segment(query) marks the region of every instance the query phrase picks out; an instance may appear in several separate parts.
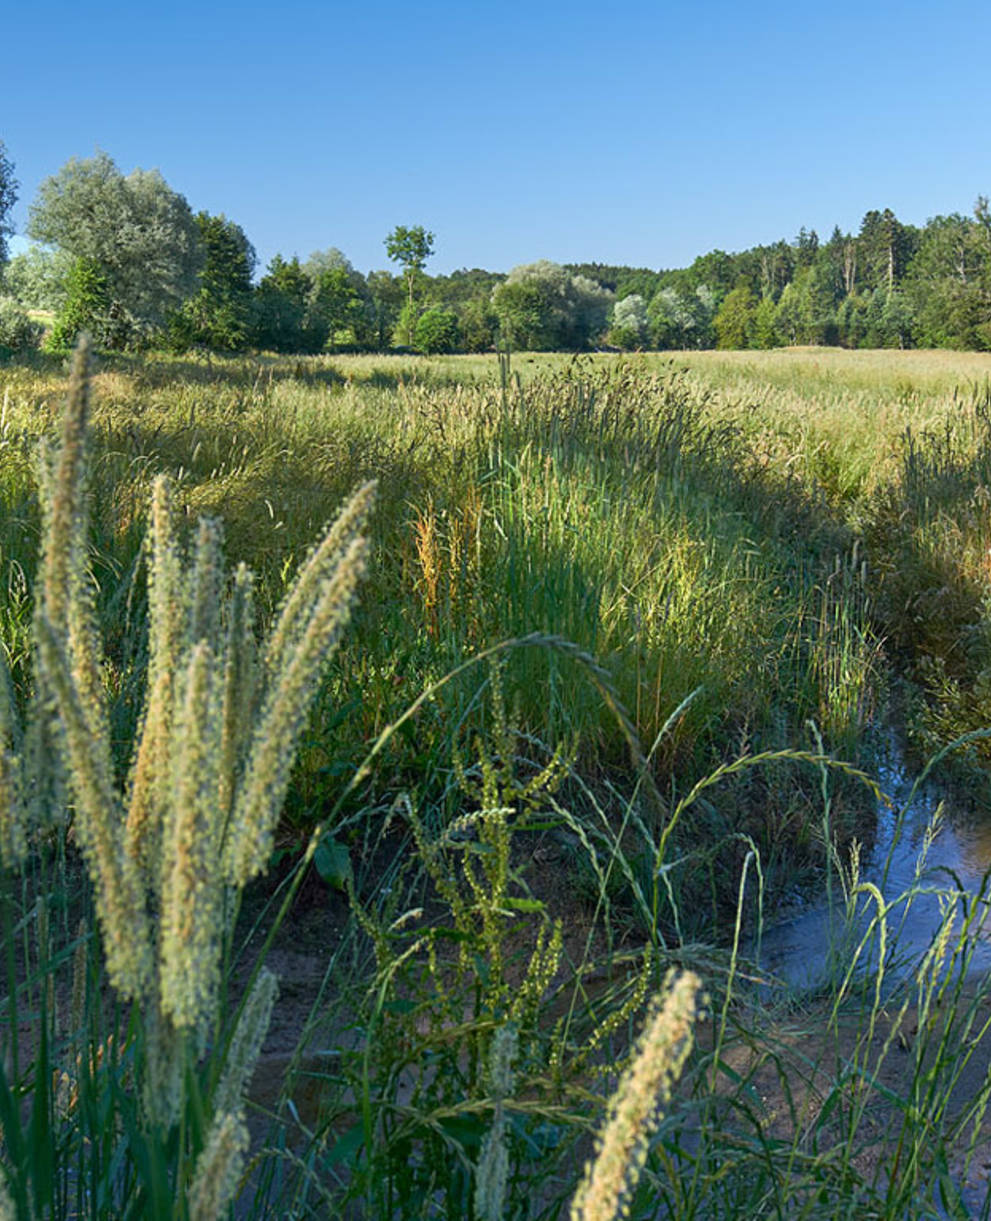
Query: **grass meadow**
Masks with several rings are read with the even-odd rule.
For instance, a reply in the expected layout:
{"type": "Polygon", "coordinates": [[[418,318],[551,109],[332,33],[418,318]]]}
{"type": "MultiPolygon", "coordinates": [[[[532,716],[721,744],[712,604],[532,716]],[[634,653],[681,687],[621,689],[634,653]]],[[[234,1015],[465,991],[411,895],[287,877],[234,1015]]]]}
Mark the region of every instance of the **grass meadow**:
{"type": "Polygon", "coordinates": [[[942,778],[981,815],[991,706],[991,358],[969,353],[804,351],[578,357],[99,358],[88,376],[44,355],[0,366],[0,848],[4,865],[0,1216],[472,1218],[987,1217],[990,983],[974,968],[988,897],[919,866],[897,899],[882,893],[868,868],[882,804],[881,747],[895,731],[912,765],[942,778]],[[828,886],[842,922],[822,984],[796,991],[759,964],[764,928],[828,886]],[[898,934],[921,904],[940,912],[929,949],[905,964],[898,934]]]}

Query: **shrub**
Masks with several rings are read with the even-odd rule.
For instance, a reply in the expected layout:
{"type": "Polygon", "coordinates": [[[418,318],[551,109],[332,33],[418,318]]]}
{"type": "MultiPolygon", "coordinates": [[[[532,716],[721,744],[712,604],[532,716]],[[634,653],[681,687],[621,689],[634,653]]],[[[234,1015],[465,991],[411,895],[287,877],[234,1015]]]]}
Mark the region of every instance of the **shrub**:
{"type": "Polygon", "coordinates": [[[92,260],[80,258],[75,261],[66,279],[66,297],[52,330],[46,339],[45,348],[57,353],[72,348],[81,332],[88,331],[99,346],[123,346],[124,335],[115,336],[106,278],[92,260]],[[120,344],[112,343],[113,338],[120,338],[120,344]]]}
{"type": "Polygon", "coordinates": [[[419,351],[428,355],[450,352],[454,350],[458,344],[459,332],[457,317],[451,312],[441,308],[432,308],[425,311],[417,321],[414,329],[413,346],[419,351]]]}
{"type": "Polygon", "coordinates": [[[42,327],[31,319],[23,307],[11,297],[0,297],[0,347],[16,352],[28,350],[38,347],[42,333],[42,327]]]}

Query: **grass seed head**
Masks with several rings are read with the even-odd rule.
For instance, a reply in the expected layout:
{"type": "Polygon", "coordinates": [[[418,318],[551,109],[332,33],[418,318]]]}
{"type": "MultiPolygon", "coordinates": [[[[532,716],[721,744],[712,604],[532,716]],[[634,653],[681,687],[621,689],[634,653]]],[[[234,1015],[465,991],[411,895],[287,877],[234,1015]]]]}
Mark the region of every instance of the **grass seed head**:
{"type": "Polygon", "coordinates": [[[264,967],[256,980],[244,1007],[228,1052],[226,1067],[218,1088],[214,1103],[216,1112],[232,1111],[242,1107],[244,1090],[254,1070],[262,1044],[267,1033],[278,990],[276,975],[264,967]]]}
{"type": "Polygon", "coordinates": [[[297,745],[323,665],[335,649],[350,615],[351,607],[366,566],[367,545],[363,539],[354,538],[333,570],[313,591],[314,603],[305,629],[292,651],[286,656],[258,722],[243,781],[236,798],[225,850],[225,870],[228,880],[239,888],[264,870],[272,849],[273,833],[285,796],[297,745]]]}
{"type": "Polygon", "coordinates": [[[143,889],[138,871],[121,846],[122,814],[113,783],[106,744],[94,739],[64,650],[47,618],[42,614],[36,618],[36,637],[45,681],[54,696],[60,714],[56,733],[61,737],[68,764],[69,783],[75,800],[75,827],[93,881],[109,976],[116,989],[126,998],[139,998],[146,993],[151,977],[151,942],[143,889]]]}
{"type": "Polygon", "coordinates": [[[164,842],[160,958],[161,987],[163,1008],[178,1028],[198,1027],[211,1016],[219,975],[219,951],[221,936],[221,888],[218,869],[219,829],[217,825],[217,770],[219,754],[219,720],[215,693],[214,658],[209,645],[203,640],[193,649],[183,681],[184,699],[176,720],[174,736],[172,810],[164,842]]]}
{"type": "Polygon", "coordinates": [[[205,1146],[198,1160],[189,1195],[189,1221],[218,1221],[224,1215],[236,1189],[242,1170],[249,1141],[248,1131],[240,1113],[220,1113],[213,1123],[205,1146]]]}
{"type": "Polygon", "coordinates": [[[649,1141],[689,1052],[700,979],[690,971],[675,978],[660,1002],[653,1005],[633,1058],[610,1102],[608,1118],[600,1137],[595,1158],[590,1162],[571,1206],[571,1221],[612,1221],[626,1215],[627,1205],[646,1159],[649,1141]]]}

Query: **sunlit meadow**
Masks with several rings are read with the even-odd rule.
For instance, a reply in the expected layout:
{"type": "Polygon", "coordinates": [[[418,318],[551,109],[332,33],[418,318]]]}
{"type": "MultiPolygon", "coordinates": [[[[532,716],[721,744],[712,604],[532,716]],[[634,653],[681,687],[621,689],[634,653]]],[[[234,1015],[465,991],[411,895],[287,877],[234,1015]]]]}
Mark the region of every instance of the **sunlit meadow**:
{"type": "Polygon", "coordinates": [[[88,378],[45,356],[0,367],[0,626],[0,791],[6,961],[0,1155],[5,1216],[116,1217],[330,1216],[478,1218],[968,1216],[984,1206],[988,983],[973,969],[987,898],[918,867],[895,899],[873,881],[882,745],[894,731],[917,766],[958,739],[953,778],[979,805],[988,714],[991,442],[987,358],[959,354],[790,352],[603,358],[106,358],[88,378]],[[759,965],[759,940],[784,905],[809,903],[824,884],[837,896],[842,935],[816,988],[801,992],[759,965]],[[905,966],[898,931],[937,889],[940,915],[927,949],[905,966]],[[309,976],[293,977],[291,949],[307,937],[309,976]]]}

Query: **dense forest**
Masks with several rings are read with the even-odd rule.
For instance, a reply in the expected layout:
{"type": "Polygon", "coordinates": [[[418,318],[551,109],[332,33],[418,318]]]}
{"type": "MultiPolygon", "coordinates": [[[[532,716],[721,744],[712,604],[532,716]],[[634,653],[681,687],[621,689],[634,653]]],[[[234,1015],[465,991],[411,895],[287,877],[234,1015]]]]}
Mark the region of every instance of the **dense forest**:
{"type": "Polygon", "coordinates": [[[398,226],[384,239],[385,253],[396,269],[359,272],[337,247],[312,253],[306,260],[277,254],[260,275],[254,247],[234,219],[193,209],[156,171],[121,172],[107,154],[72,161],[40,185],[26,231],[36,244],[8,260],[9,215],[17,196],[13,167],[0,141],[0,347],[66,349],[85,327],[104,348],[160,347],[175,351],[264,349],[285,352],[410,349],[426,353],[488,350],[500,344],[524,350],[760,348],[802,344],[873,348],[932,347],[991,350],[991,208],[982,196],[971,213],[932,217],[921,227],[903,223],[890,208],[868,211],[855,234],[836,227],[826,241],[804,226],[795,238],[737,252],[709,251],[684,269],[656,270],[590,263],[561,265],[544,260],[500,272],[475,269],[431,276],[427,270],[436,238],[422,226],[398,226]],[[48,333],[29,314],[41,310],[54,318],[48,333]]]}

